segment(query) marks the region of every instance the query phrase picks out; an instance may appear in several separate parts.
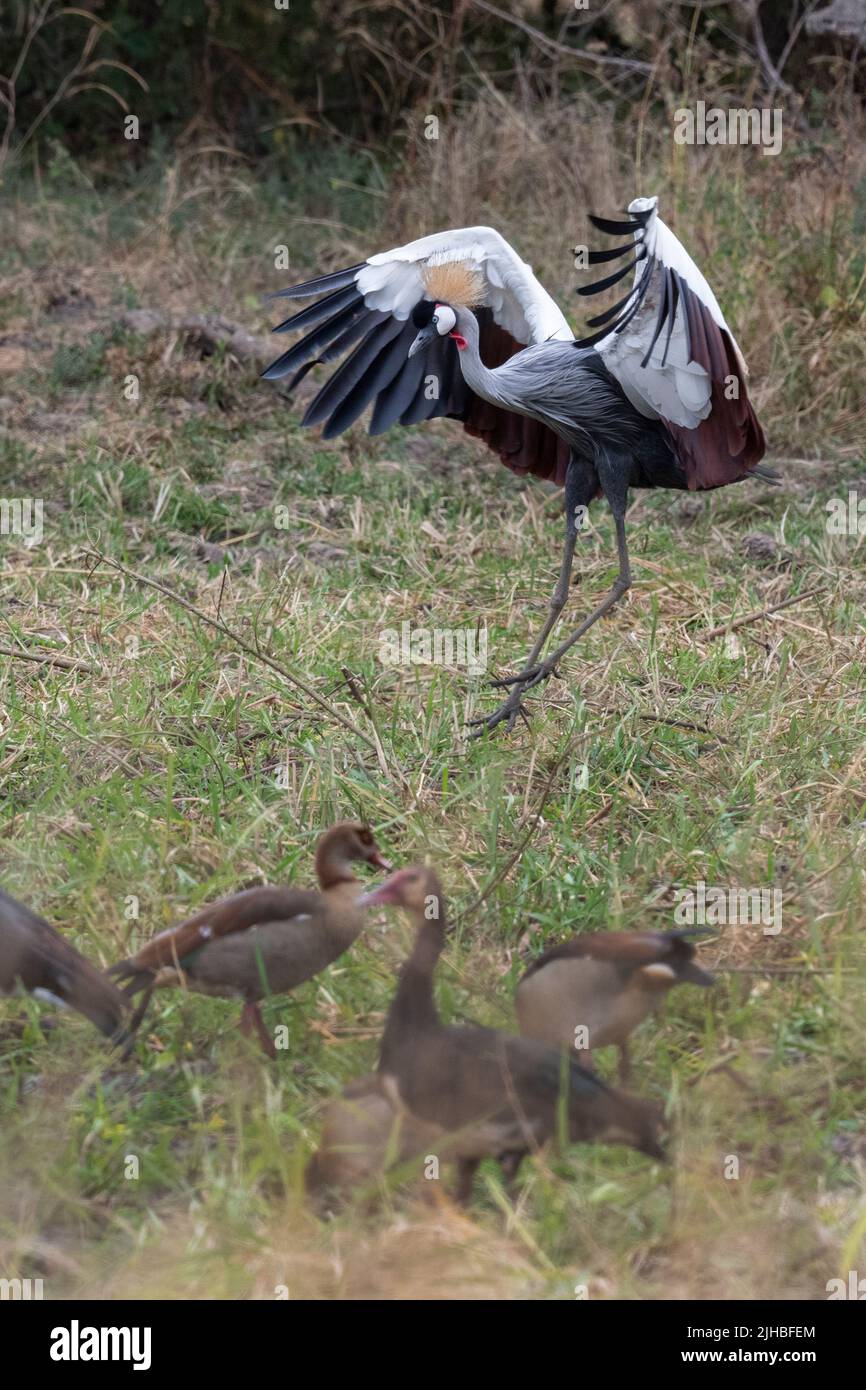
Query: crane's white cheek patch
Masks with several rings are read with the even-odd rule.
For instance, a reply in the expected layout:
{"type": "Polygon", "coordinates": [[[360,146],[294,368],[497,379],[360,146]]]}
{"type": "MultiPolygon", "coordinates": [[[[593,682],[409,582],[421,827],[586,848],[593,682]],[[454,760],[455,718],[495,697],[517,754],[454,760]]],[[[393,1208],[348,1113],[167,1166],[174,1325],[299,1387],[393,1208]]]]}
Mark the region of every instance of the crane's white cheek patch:
{"type": "Polygon", "coordinates": [[[435,320],[438,333],[442,336],[454,329],[456,322],[456,315],[454,311],[450,306],[442,304],[437,304],[435,312],[435,320]]]}

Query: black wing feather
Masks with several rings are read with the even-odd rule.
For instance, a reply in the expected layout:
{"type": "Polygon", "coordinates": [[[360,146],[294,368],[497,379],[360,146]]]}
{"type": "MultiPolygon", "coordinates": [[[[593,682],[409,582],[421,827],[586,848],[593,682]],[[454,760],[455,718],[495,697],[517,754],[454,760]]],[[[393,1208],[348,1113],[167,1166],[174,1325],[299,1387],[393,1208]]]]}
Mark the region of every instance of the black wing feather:
{"type": "Polygon", "coordinates": [[[627,275],[644,258],[645,254],[639,251],[634,260],[610,275],[588,286],[579,287],[576,292],[582,296],[588,296],[605,291],[627,275]]]}
{"type": "Polygon", "coordinates": [[[414,400],[419,384],[425,385],[426,354],[418,352],[413,358],[407,360],[402,370],[398,371],[390,383],[379,392],[369,427],[369,434],[376,435],[383,433],[401,418],[403,414],[414,400]]]}
{"type": "Polygon", "coordinates": [[[635,287],[632,287],[627,295],[601,314],[587,321],[589,326],[594,328],[599,327],[607,323],[612,319],[616,318],[629,302],[635,291],[635,287]]]}
{"type": "MultiPolygon", "coordinates": [[[[261,375],[266,379],[279,379],[308,358],[315,358],[323,348],[329,348],[344,330],[354,328],[370,311],[366,310],[363,302],[360,298],[344,308],[325,323],[312,331],[268,367],[261,375]]],[[[362,328],[352,336],[357,337],[362,328]]]]}
{"type": "Polygon", "coordinates": [[[654,347],[662,331],[668,310],[669,277],[664,266],[661,270],[659,304],[655,327],[647,350],[641,362],[641,366],[645,368],[649,362],[654,347]]]}
{"type": "Polygon", "coordinates": [[[396,321],[393,325],[397,330],[373,359],[352,388],[344,394],[339,405],[328,420],[323,433],[323,438],[329,439],[337,436],[351,425],[382,389],[388,386],[407,361],[409,347],[416,334],[415,326],[409,321],[396,321]]]}
{"type": "Polygon", "coordinates": [[[268,295],[266,299],[289,298],[287,299],[310,297],[343,287],[354,281],[358,272],[364,268],[367,263],[363,261],[354,265],[332,273],[317,277],[311,280],[268,295]]]}
{"type": "Polygon", "coordinates": [[[363,304],[363,297],[353,284],[347,288],[339,289],[321,299],[290,317],[272,329],[274,333],[294,332],[313,325],[351,305],[363,304]]]}
{"type": "Polygon", "coordinates": [[[644,225],[646,219],[641,215],[635,215],[634,220],[626,221],[616,221],[589,214],[589,219],[593,226],[599,230],[611,235],[630,235],[640,230],[644,225]]]}
{"type": "Polygon", "coordinates": [[[623,246],[605,250],[590,250],[588,256],[588,264],[592,265],[606,263],[619,258],[633,251],[634,249],[634,242],[630,242],[623,246]]]}
{"type": "Polygon", "coordinates": [[[316,396],[304,416],[302,423],[305,427],[320,423],[339,407],[344,398],[349,394],[375,357],[404,329],[404,324],[388,316],[365,336],[358,346],[316,396]]]}
{"type": "Polygon", "coordinates": [[[676,317],[679,300],[678,280],[675,274],[667,267],[665,271],[668,288],[669,311],[668,316],[668,325],[664,351],[662,357],[662,367],[665,366],[676,317]]]}

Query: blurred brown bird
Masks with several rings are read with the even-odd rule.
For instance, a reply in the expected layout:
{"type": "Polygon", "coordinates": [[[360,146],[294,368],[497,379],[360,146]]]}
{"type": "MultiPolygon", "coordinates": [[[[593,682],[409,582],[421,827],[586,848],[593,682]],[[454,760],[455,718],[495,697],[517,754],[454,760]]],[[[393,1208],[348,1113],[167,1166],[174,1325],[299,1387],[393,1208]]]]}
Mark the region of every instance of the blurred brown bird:
{"type": "Polygon", "coordinates": [[[708,987],[715,979],[694,960],[695,948],[690,938],[710,933],[688,928],[666,932],[656,931],[600,933],[575,937],[544,952],[531,964],[516,987],[516,1007],[521,1035],[570,1051],[585,1066],[592,1066],[592,1050],[614,1044],[620,1051],[620,1080],[626,1082],[630,1069],[628,1041],[632,1032],[651,1012],[659,1008],[671,987],[686,983],[708,987]]]}
{"type": "Polygon", "coordinates": [[[366,1075],[352,1081],[340,1095],[330,1100],[325,1110],[319,1148],[308,1164],[305,1177],[308,1192],[313,1196],[342,1198],[359,1189],[372,1196],[386,1173],[407,1167],[427,1154],[440,1139],[442,1132],[437,1126],[418,1120],[407,1111],[390,1079],[379,1075],[366,1075]]]}
{"type": "Polygon", "coordinates": [[[11,994],[19,987],[31,992],[38,998],[72,1008],[83,1014],[106,1036],[116,1041],[121,1039],[130,1002],[102,973],[65,940],[50,924],[0,889],[0,994],[11,994]]]}
{"type": "Polygon", "coordinates": [[[448,1136],[449,1154],[458,1157],[458,1197],[469,1199],[476,1168],[483,1157],[494,1156],[515,1171],[523,1157],[557,1134],[565,1121],[571,1142],[611,1142],[628,1144],[658,1159],[665,1157],[659,1139],[662,1117],[658,1106],[617,1092],[553,1047],[479,1026],[444,1026],[439,1017],[433,993],[433,975],[446,938],[446,909],[438,879],[431,870],[416,866],[399,871],[363,899],[364,905],[391,904],[405,907],[416,929],[415,948],[400,973],[399,985],[389,1010],[379,1061],[379,1075],[395,1079],[401,1100],[416,1118],[439,1126],[448,1136]]]}
{"type": "Polygon", "coordinates": [[[266,1053],[273,1058],[277,1052],[260,1013],[260,1001],[269,995],[286,993],[320,972],[351,946],[363,926],[363,910],[357,905],[363,886],[351,870],[353,862],[365,862],[384,869],[391,868],[382,857],[370,828],[354,821],[336,825],[319,838],[314,862],[321,891],[268,886],[245,890],[204,908],[178,926],[153,938],[135,955],[114,965],[109,973],[123,982],[128,998],[144,992],[132,1026],[138,1028],[154,988],[177,985],[199,993],[243,999],[241,1029],[245,1034],[255,1029],[266,1053]]]}

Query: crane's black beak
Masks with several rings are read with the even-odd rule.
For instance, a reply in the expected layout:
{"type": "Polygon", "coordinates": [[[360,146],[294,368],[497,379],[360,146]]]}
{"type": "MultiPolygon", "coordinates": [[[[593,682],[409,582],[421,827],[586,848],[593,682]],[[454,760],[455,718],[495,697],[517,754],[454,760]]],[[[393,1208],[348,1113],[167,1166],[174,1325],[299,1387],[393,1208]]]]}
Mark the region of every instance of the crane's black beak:
{"type": "Polygon", "coordinates": [[[437,329],[435,325],[430,323],[419,332],[409,348],[408,357],[411,358],[418,352],[424,349],[437,335],[437,329]]]}

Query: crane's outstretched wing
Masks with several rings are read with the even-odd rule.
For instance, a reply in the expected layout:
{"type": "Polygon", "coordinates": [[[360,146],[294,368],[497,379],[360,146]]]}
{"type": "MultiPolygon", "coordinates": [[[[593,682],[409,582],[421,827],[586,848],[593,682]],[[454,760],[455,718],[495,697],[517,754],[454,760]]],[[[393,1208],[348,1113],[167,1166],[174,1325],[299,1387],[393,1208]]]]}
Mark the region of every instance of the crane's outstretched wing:
{"type": "Polygon", "coordinates": [[[606,290],[634,269],[633,287],[623,299],[588,323],[598,331],[577,343],[581,348],[594,345],[636,409],[651,418],[661,419],[686,470],[689,488],[710,488],[728,483],[753,472],[765,452],[764,436],[747,394],[747,366],[710,286],[676,237],[657,215],[657,197],[635,199],[629,205],[630,221],[612,221],[592,216],[593,225],[607,234],[633,236],[633,243],[607,251],[590,253],[590,264],[611,261],[634,251],[634,258],[623,268],[578,291],[585,296],[606,290]]]}
{"type": "Polygon", "coordinates": [[[468,432],[481,438],[515,471],[563,481],[570,451],[546,426],[480,400],[462,380],[455,344],[448,337],[436,339],[410,359],[407,352],[418,331],[412,317],[419,305],[437,297],[436,282],[444,283],[455,268],[473,279],[473,306],[480,324],[480,352],[487,367],[495,368],[524,347],[553,339],[573,342],[573,334],[560,310],[513,248],[492,228],[478,227],[435,233],[341,270],[282,291],[276,298],[320,298],[278,326],[274,332],[307,331],[304,337],[264,371],[265,379],[278,379],[294,373],[289,390],[314,366],[345,359],[307,408],[303,425],[324,424],[325,439],[341,434],[373,403],[369,432],[378,435],[397,423],[407,425],[442,416],[460,419],[468,432]]]}

